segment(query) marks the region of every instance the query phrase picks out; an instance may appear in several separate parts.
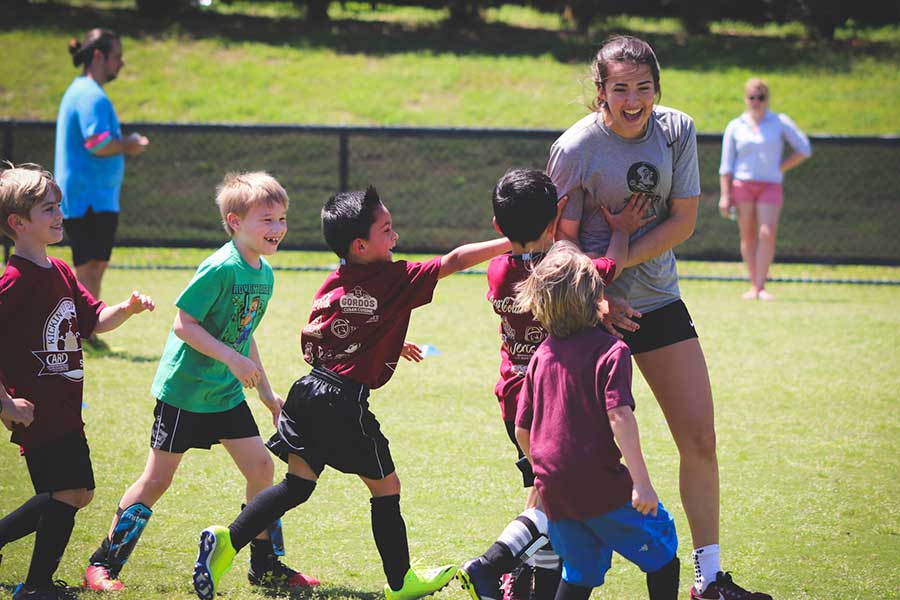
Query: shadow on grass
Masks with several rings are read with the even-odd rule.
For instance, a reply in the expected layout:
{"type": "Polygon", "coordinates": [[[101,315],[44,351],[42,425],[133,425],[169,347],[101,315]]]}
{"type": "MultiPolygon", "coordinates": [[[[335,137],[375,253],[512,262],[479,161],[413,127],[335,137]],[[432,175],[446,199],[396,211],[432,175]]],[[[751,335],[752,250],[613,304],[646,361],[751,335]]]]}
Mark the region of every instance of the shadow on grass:
{"type": "MultiPolygon", "coordinates": [[[[247,41],[298,48],[327,48],[336,52],[381,55],[422,51],[463,55],[518,56],[553,56],[557,61],[588,64],[598,43],[612,31],[596,29],[585,35],[573,31],[526,28],[500,23],[480,23],[464,27],[451,27],[446,22],[415,24],[341,19],[317,27],[297,18],[256,16],[196,11],[150,19],[139,16],[135,10],[116,8],[75,7],[50,2],[19,9],[15,17],[0,24],[0,30],[36,29],[56,31],[65,36],[79,35],[93,27],[102,26],[112,28],[129,37],[182,36],[199,39],[220,39],[227,43],[247,41]]],[[[818,42],[796,38],[712,34],[687,36],[682,33],[647,34],[616,29],[616,33],[633,33],[647,38],[661,57],[665,68],[689,68],[693,70],[719,71],[735,68],[776,72],[815,68],[833,71],[849,71],[855,58],[866,56],[896,63],[900,58],[900,50],[890,43],[861,41],[818,42]]]]}
{"type": "Polygon", "coordinates": [[[273,598],[282,598],[286,597],[294,599],[315,600],[323,600],[341,598],[345,598],[363,600],[375,600],[384,598],[383,594],[369,591],[363,591],[345,586],[339,585],[320,585],[313,588],[277,589],[267,590],[262,593],[266,596],[273,598]]]}
{"type": "Polygon", "coordinates": [[[159,362],[161,355],[152,355],[152,356],[130,353],[132,352],[114,347],[107,350],[95,350],[86,345],[83,348],[83,353],[87,358],[92,359],[108,358],[127,361],[133,363],[144,363],[159,362]]]}

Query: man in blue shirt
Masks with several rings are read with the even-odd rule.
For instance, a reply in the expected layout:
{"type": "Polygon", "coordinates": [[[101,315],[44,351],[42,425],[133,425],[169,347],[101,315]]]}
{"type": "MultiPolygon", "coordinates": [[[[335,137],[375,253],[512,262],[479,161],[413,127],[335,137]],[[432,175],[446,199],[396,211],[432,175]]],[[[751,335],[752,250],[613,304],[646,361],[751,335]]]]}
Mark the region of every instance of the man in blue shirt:
{"type": "Polygon", "coordinates": [[[117,115],[103,88],[104,84],[114,80],[124,65],[121,42],[118,34],[108,30],[92,29],[82,42],[73,39],[68,43],[74,66],[83,66],[83,73],[74,79],[62,98],[57,121],[55,156],[56,179],[62,191],[62,208],[64,216],[64,227],[71,245],[76,276],[94,297],[100,297],[101,280],[109,261],[118,221],[120,188],[124,175],[124,155],[135,156],[143,152],[149,143],[146,137],[134,133],[123,139],[117,115]]]}

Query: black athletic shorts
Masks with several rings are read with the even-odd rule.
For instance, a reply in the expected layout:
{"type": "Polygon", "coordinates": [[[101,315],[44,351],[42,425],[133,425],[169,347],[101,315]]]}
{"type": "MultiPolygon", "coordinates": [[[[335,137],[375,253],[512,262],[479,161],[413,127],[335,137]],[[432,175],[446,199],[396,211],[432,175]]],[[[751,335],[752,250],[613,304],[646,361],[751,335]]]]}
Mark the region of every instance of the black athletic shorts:
{"type": "Polygon", "coordinates": [[[79,266],[91,260],[106,261],[110,260],[119,218],[119,212],[95,212],[89,207],[87,211],[83,216],[78,218],[64,219],[63,225],[72,250],[72,262],[74,266],[79,266]]]}
{"type": "Polygon", "coordinates": [[[691,317],[683,301],[679,299],[663,307],[644,314],[639,318],[632,319],[641,326],[636,332],[621,331],[624,337],[624,341],[629,347],[633,355],[651,351],[671,345],[681,341],[698,337],[691,317]]]}
{"type": "Polygon", "coordinates": [[[154,412],[154,421],[151,432],[150,444],[152,448],[180,454],[192,448],[209,449],[223,439],[240,439],[259,436],[259,430],[248,404],[244,401],[233,408],[224,412],[202,413],[188,411],[157,400],[154,412]]]}
{"type": "Polygon", "coordinates": [[[34,449],[28,450],[25,455],[27,465],[36,494],[56,491],[81,489],[94,490],[95,486],[89,447],[87,441],[81,433],[74,433],[34,449]]]}
{"type": "Polygon", "coordinates": [[[293,384],[278,421],[277,431],[267,443],[268,448],[283,461],[287,462],[290,453],[302,458],[318,476],[326,465],[345,473],[357,474],[370,479],[382,479],[394,472],[395,468],[389,449],[389,442],[381,432],[379,423],[369,409],[368,400],[369,390],[367,386],[352,381],[325,369],[317,367],[293,384]]]}

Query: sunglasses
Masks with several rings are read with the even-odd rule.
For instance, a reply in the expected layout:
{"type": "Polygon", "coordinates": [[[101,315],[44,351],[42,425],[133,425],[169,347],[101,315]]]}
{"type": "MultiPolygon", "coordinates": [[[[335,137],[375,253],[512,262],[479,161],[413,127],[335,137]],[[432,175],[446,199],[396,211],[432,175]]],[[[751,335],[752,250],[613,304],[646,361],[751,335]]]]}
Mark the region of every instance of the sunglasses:
{"type": "Polygon", "coordinates": [[[761,102],[766,100],[767,96],[762,94],[760,95],[751,95],[747,96],[747,99],[751,101],[757,101],[757,100],[761,102]]]}

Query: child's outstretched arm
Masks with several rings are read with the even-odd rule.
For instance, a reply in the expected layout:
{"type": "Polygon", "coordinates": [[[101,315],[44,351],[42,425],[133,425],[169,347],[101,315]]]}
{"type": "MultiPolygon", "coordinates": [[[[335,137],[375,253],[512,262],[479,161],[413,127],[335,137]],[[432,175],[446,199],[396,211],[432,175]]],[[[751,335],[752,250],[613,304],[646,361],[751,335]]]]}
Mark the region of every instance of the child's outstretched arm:
{"type": "Polygon", "coordinates": [[[649,474],[642,454],[637,423],[631,406],[618,406],[607,411],[610,425],[633,481],[632,506],[643,515],[650,514],[656,516],[659,499],[650,481],[649,474]]]}
{"type": "Polygon", "coordinates": [[[260,374],[259,382],[257,386],[260,400],[265,404],[272,414],[273,418],[273,422],[277,428],[277,423],[284,401],[278,394],[273,391],[264,369],[255,339],[251,339],[250,358],[258,367],[260,374]]]}
{"type": "Polygon", "coordinates": [[[155,308],[155,303],[149,296],[141,294],[135,290],[128,299],[118,304],[106,306],[100,313],[95,329],[95,333],[102,333],[110,331],[118,327],[132,316],[148,310],[152,312],[155,308]]]}
{"type": "Polygon", "coordinates": [[[511,244],[507,238],[500,238],[494,240],[476,243],[466,244],[458,247],[442,257],[438,279],[442,278],[490,259],[511,249],[511,244]]]}
{"type": "Polygon", "coordinates": [[[0,385],[0,421],[9,429],[15,424],[20,424],[27,427],[33,422],[34,408],[33,404],[25,398],[15,398],[11,397],[3,385],[0,385]]]}
{"type": "Polygon", "coordinates": [[[260,369],[254,361],[238,352],[214,337],[202,327],[198,320],[182,309],[179,309],[173,326],[174,331],[177,336],[199,352],[225,364],[244,387],[253,388],[258,384],[261,376],[260,369]]]}

